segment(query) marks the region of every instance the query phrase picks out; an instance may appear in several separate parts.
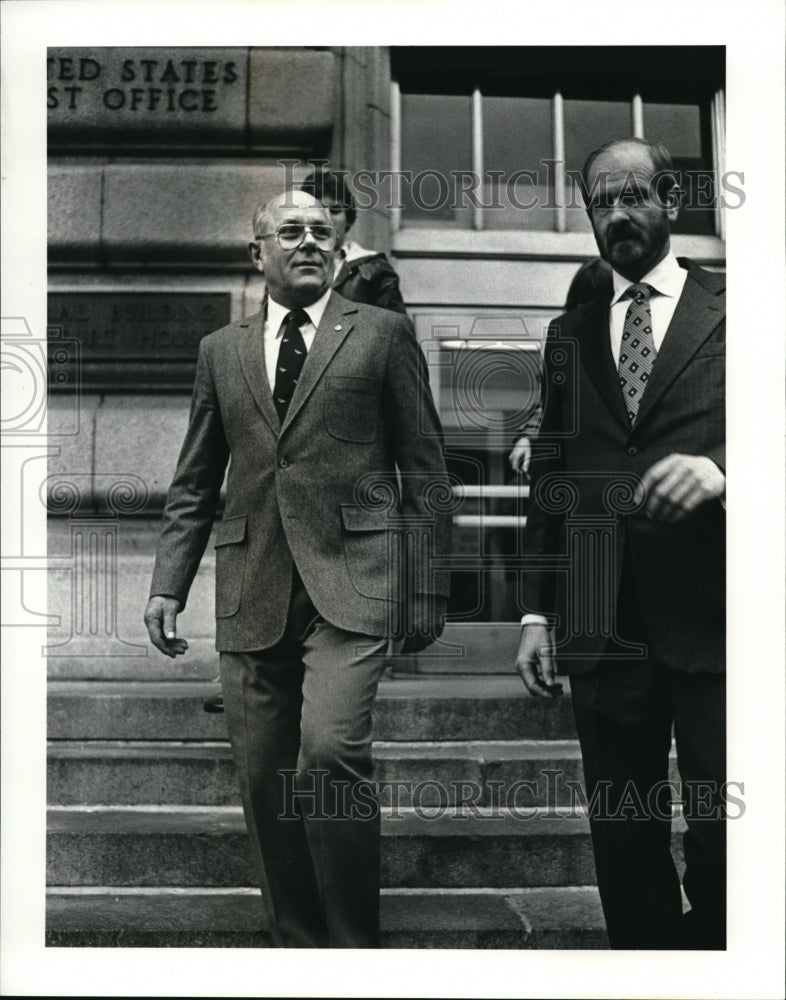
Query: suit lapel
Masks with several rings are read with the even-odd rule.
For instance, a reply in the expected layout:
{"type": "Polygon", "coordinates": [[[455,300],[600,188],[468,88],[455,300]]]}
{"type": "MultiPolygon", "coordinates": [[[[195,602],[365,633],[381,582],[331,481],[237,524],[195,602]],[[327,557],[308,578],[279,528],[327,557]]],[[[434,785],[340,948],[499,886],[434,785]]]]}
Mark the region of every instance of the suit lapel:
{"type": "Polygon", "coordinates": [[[682,293],[656,359],[646,390],[642,397],[635,424],[638,428],[723,317],[723,309],[714,293],[706,289],[689,271],[682,293]]]}
{"type": "Polygon", "coordinates": [[[318,382],[335,353],[352,328],[357,307],[334,292],[331,295],[307,357],[282,426],[282,431],[290,424],[302,407],[318,382]]]}
{"type": "Polygon", "coordinates": [[[264,338],[263,334],[265,314],[264,310],[242,322],[239,343],[239,350],[242,372],[258,407],[276,435],[280,432],[280,421],[274,405],[267,375],[264,353],[264,338]]]}
{"type": "MultiPolygon", "coordinates": [[[[609,302],[607,296],[599,296],[584,306],[576,322],[577,336],[579,340],[581,360],[596,388],[610,410],[625,427],[630,426],[624,401],[620,390],[618,376],[611,351],[609,325],[609,302]]],[[[569,337],[571,331],[566,331],[569,337]]]]}

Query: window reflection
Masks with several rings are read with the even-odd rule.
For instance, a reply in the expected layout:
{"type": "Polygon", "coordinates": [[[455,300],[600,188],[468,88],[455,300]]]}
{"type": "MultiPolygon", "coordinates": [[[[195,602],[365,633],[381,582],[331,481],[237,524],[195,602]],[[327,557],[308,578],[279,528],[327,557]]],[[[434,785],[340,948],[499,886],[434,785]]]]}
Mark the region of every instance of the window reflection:
{"type": "Polygon", "coordinates": [[[684,194],[681,211],[672,230],[675,234],[695,234],[712,235],[715,231],[714,203],[716,192],[712,171],[711,138],[708,112],[698,104],[686,104],[645,102],[643,108],[645,135],[649,141],[662,143],[667,146],[681,175],[684,194]]]}
{"type": "MultiPolygon", "coordinates": [[[[643,128],[647,140],[664,142],[689,183],[688,196],[673,232],[716,235],[713,135],[710,120],[717,109],[714,94],[722,88],[722,77],[714,64],[707,79],[691,83],[688,75],[678,86],[687,96],[681,100],[673,80],[652,80],[652,66],[641,86],[633,70],[617,78],[607,65],[602,79],[585,58],[580,74],[557,61],[547,74],[538,75],[522,53],[507,55],[500,49],[497,66],[474,72],[469,62],[463,75],[455,65],[442,82],[446,92],[440,93],[442,61],[435,56],[426,60],[429,73],[408,75],[405,56],[397,56],[400,94],[400,164],[414,182],[402,184],[402,225],[509,231],[521,230],[591,232],[579,195],[568,176],[564,212],[556,209],[553,160],[559,155],[568,174],[580,171],[588,154],[600,145],[643,128]],[[473,167],[480,173],[479,179],[471,180],[473,167]]],[[[686,65],[698,57],[685,55],[686,65]]],[[[536,52],[535,62],[546,57],[536,52]]]]}
{"type": "Polygon", "coordinates": [[[409,222],[471,227],[471,209],[457,210],[454,171],[470,170],[472,165],[471,127],[471,97],[462,95],[401,94],[401,156],[403,169],[412,172],[414,184],[402,184],[402,199],[404,218],[409,222]]]}
{"type": "Polygon", "coordinates": [[[483,203],[490,206],[484,213],[484,229],[554,229],[554,221],[552,173],[542,164],[553,157],[552,101],[547,98],[484,96],[482,100],[482,116],[484,161],[487,170],[497,171],[502,175],[492,179],[484,178],[483,203]],[[537,181],[521,174],[522,170],[531,170],[537,174],[537,181]]]}

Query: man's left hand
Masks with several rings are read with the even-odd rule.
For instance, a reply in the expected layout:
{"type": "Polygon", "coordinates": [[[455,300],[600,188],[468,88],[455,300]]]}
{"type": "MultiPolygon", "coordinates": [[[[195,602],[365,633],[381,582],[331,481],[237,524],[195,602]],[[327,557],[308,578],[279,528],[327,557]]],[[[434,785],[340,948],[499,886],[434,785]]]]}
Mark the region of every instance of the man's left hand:
{"type": "Polygon", "coordinates": [[[677,454],[671,454],[656,463],[646,471],[637,489],[637,500],[644,500],[644,513],[653,520],[667,522],[678,521],[703,503],[716,498],[723,498],[725,491],[725,474],[709,457],[677,454]]]}
{"type": "Polygon", "coordinates": [[[401,649],[401,653],[416,653],[424,649],[440,636],[444,628],[447,605],[446,598],[433,595],[416,595],[411,599],[409,620],[405,639],[401,649]]]}

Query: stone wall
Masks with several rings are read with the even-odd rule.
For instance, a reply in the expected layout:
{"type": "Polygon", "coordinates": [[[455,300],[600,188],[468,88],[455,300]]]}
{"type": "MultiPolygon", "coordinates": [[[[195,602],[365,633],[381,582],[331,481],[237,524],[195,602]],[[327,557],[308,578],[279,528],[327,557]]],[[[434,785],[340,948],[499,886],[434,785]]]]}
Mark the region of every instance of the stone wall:
{"type": "MultiPolygon", "coordinates": [[[[141,622],[160,513],[185,430],[198,341],[211,330],[258,310],[265,284],[248,260],[252,215],[258,204],[307,174],[312,159],[350,170],[377,168],[387,162],[389,138],[389,68],[385,50],[358,48],[117,48],[50,48],[47,61],[49,336],[50,388],[48,419],[50,450],[45,488],[51,517],[50,556],[58,567],[48,574],[52,643],[60,644],[49,662],[55,677],[104,663],[103,656],[130,657],[129,665],[144,663],[145,647],[123,650],[116,637],[145,643],[141,622]],[[75,590],[75,575],[84,572],[101,589],[107,570],[116,582],[116,595],[75,590]],[[105,500],[111,483],[126,483],[139,500],[116,509],[105,500]],[[102,569],[75,549],[84,544],[109,546],[111,559],[102,569]],[[82,636],[91,654],[74,637],[83,611],[82,636]]],[[[183,623],[198,644],[212,645],[212,560],[208,552],[183,623]]],[[[389,250],[391,230],[383,208],[360,214],[354,233],[360,242],[389,250]]]]}

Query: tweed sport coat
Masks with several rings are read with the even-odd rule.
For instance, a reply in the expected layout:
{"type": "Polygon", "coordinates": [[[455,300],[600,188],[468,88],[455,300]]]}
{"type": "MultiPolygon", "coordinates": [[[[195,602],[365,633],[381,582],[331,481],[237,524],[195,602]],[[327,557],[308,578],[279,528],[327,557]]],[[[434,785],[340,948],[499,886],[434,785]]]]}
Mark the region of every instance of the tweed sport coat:
{"type": "Polygon", "coordinates": [[[632,427],[628,420],[610,347],[608,295],[603,295],[558,318],[550,327],[545,355],[545,406],[538,447],[530,468],[532,483],[525,537],[524,603],[527,611],[547,614],[556,626],[559,672],[576,674],[591,669],[606,650],[607,635],[597,602],[613,615],[619,591],[624,545],[628,547],[637,593],[653,651],[661,663],[673,670],[721,672],[725,667],[725,508],[720,500],[708,501],[676,523],[657,523],[642,515],[633,501],[633,486],[649,467],[671,453],[708,456],[725,471],[725,275],[707,272],[680,258],[688,276],[632,427]]]}
{"type": "Polygon", "coordinates": [[[282,637],[290,599],[293,561],[318,612],[338,628],[378,636],[396,634],[402,599],[411,593],[448,595],[447,572],[433,568],[432,560],[449,554],[450,520],[441,426],[428,385],[427,369],[411,323],[404,315],[349,301],[332,292],[282,426],[278,418],[264,366],[263,312],[210,334],[201,341],[188,427],[165,508],[150,594],[174,595],[184,604],[209,538],[228,462],[225,509],[216,531],[216,648],[225,652],[265,649],[282,637]]]}

